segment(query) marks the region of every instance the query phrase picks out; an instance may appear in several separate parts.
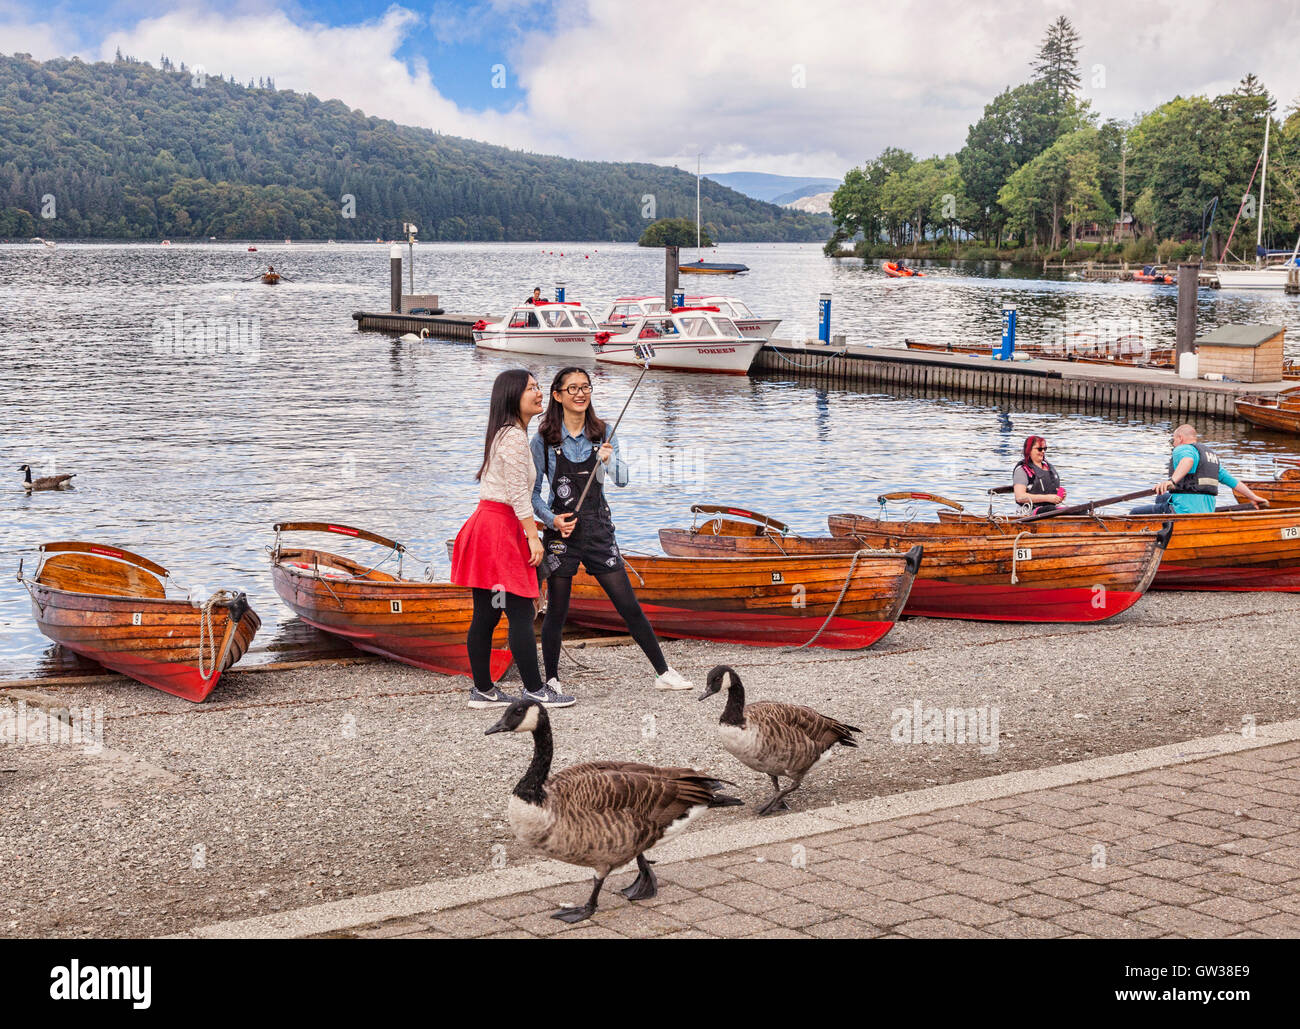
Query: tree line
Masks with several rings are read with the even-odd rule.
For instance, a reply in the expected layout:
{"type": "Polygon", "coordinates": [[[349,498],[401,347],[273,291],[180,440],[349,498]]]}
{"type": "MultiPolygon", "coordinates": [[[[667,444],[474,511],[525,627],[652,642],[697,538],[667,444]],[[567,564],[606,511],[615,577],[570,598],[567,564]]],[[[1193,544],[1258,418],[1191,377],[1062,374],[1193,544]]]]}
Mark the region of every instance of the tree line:
{"type": "MultiPolygon", "coordinates": [[[[400,236],[402,222],[414,222],[424,240],[532,240],[635,241],[656,217],[695,217],[695,176],[685,171],[648,164],[580,161],[513,150],[369,117],[345,104],[277,88],[269,78],[243,84],[163,59],[159,68],[120,54],[113,62],[86,63],[76,59],[39,62],[22,54],[0,57],[0,238],[295,238],[374,239],[400,236]]],[[[705,180],[702,187],[708,228],[721,241],[821,241],[829,230],[829,218],[781,209],[705,180]]]]}
{"type": "Polygon", "coordinates": [[[908,250],[952,255],[961,243],[1018,249],[1034,256],[1078,253],[1082,235],[1131,259],[1199,253],[1204,244],[1207,259],[1217,259],[1241,213],[1231,251],[1238,257],[1254,259],[1256,200],[1260,186],[1259,161],[1267,122],[1272,119],[1265,224],[1268,241],[1290,248],[1300,230],[1300,107],[1293,105],[1284,119],[1275,118],[1276,103],[1255,76],[1248,73],[1231,92],[1215,97],[1176,97],[1130,123],[1112,119],[1103,123],[1080,92],[1079,36],[1067,18],[1059,17],[1048,29],[1027,82],[1009,87],[987,104],[957,154],[922,159],[892,146],[848,173],[830,203],[834,229],[826,252],[839,252],[852,239],[860,256],[908,250]]]}

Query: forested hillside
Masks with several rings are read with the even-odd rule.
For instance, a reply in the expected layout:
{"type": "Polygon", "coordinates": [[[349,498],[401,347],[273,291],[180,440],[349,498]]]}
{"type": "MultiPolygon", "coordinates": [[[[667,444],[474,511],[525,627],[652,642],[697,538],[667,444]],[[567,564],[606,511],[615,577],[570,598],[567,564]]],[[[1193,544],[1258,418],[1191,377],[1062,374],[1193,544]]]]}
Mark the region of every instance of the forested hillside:
{"type": "Polygon", "coordinates": [[[1060,17],[1049,27],[1027,82],[1010,87],[989,102],[958,153],[922,159],[893,146],[848,173],[830,203],[836,226],[828,251],[856,238],[859,254],[928,246],[940,257],[953,242],[980,240],[991,245],[1065,257],[1084,237],[1131,260],[1198,255],[1254,258],[1260,163],[1266,124],[1272,119],[1267,201],[1263,228],[1265,245],[1290,249],[1300,228],[1300,108],[1293,104],[1284,114],[1254,74],[1246,74],[1233,91],[1214,97],[1176,97],[1130,122],[1100,121],[1081,87],[1080,39],[1067,18],[1060,17]]]}
{"type": "MultiPolygon", "coordinates": [[[[404,220],[416,223],[424,240],[636,240],[655,217],[695,217],[695,177],[687,172],[648,164],[590,162],[526,153],[372,118],[341,103],[274,88],[269,82],[240,84],[212,75],[200,79],[164,60],[160,69],[129,58],[89,65],[76,59],[41,62],[17,55],[0,57],[0,237],[217,238],[373,239],[399,236],[404,220]]],[[[704,221],[718,242],[821,240],[829,230],[829,219],[780,209],[704,180],[704,221]]]]}

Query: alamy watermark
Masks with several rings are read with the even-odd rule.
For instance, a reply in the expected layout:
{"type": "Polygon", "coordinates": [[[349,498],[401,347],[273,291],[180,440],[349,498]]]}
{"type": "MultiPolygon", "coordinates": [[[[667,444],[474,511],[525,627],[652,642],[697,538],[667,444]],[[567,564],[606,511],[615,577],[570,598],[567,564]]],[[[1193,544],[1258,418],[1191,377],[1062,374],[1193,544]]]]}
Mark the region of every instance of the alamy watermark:
{"type": "Polygon", "coordinates": [[[77,708],[47,708],[40,706],[30,706],[22,699],[16,704],[7,700],[0,703],[0,744],[29,745],[33,744],[83,746],[86,753],[98,753],[104,748],[104,709],[87,707],[77,708]]]}
{"type": "Polygon", "coordinates": [[[203,318],[186,318],[183,310],[178,304],[172,318],[157,317],[153,323],[154,335],[152,346],[155,353],[176,357],[184,356],[215,357],[235,356],[245,363],[252,364],[261,358],[260,317],[232,315],[203,318]]]}
{"type": "Polygon", "coordinates": [[[981,754],[993,754],[999,750],[999,707],[993,706],[950,708],[924,707],[921,699],[916,699],[910,708],[898,707],[891,712],[890,740],[896,744],[938,744],[955,745],[978,744],[981,754]]]}

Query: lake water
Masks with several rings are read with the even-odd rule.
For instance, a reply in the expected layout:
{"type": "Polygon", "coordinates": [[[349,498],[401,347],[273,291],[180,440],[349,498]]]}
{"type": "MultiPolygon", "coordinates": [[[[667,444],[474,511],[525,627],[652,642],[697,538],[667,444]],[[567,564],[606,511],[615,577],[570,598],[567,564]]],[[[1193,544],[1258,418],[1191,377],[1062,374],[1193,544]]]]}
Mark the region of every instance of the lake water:
{"type": "MultiPolygon", "coordinates": [[[[318,634],[294,623],[272,590],[266,549],[275,520],[328,519],[370,527],[410,545],[407,571],[448,573],[444,542],[474,508],[489,386],[498,372],[524,362],[546,386],[557,365],[541,357],[519,361],[450,342],[407,343],[354,329],[352,311],[388,307],[388,246],[378,245],[230,245],[60,245],[54,250],[29,245],[0,247],[0,340],[5,388],[0,393],[0,678],[72,667],[35,629],[27,595],[12,573],[45,540],[81,539],[119,545],[151,557],[198,591],[245,589],[265,624],[246,662],[295,658],[321,650],[318,634]],[[174,347],[175,322],[243,319],[243,346],[174,347]],[[75,491],[24,495],[16,467],[25,462],[41,473],[76,471],[75,491]],[[268,262],[292,278],[273,289],[251,279],[268,262]]],[[[1160,476],[1168,456],[1169,423],[1117,420],[1054,406],[991,405],[894,393],[819,389],[780,379],[650,373],[633,402],[620,433],[633,481],[611,499],[620,540],[630,551],[656,549],[657,528],[689,522],[691,503],[728,501],[769,513],[806,532],[824,531],[827,512],[873,509],[876,494],[890,487],[925,487],[982,507],[985,487],[1006,482],[1026,434],[1044,434],[1073,500],[1143,488],[1160,476]]],[[[778,336],[815,335],[819,292],[833,293],[833,330],[856,342],[901,345],[904,338],[988,342],[999,337],[1001,303],[1017,303],[1022,343],[1078,332],[1173,342],[1175,287],[1044,280],[998,264],[932,267],[925,281],[891,280],[857,260],[830,261],[810,244],[720,247],[716,259],[748,263],[746,277],[683,282],[740,296],[760,313],[785,319],[778,336]]],[[[439,293],[447,310],[499,313],[540,285],[548,296],[562,278],[570,298],[595,304],[628,293],[662,289],[663,254],[629,245],[456,244],[416,247],[416,290],[439,293]]],[[[1300,299],[1201,290],[1200,328],[1236,321],[1283,323],[1300,351],[1300,299]]],[[[1271,476],[1273,455],[1300,452],[1300,441],[1225,423],[1201,426],[1237,474],[1271,476]]],[[[597,411],[615,417],[637,373],[593,365],[597,411]]]]}

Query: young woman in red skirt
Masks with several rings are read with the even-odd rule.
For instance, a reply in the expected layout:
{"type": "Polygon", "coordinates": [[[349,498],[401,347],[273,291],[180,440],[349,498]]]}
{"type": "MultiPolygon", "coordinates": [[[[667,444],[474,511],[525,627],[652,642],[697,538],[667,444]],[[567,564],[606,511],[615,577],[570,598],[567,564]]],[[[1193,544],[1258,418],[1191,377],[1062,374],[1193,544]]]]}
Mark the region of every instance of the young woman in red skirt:
{"type": "Polygon", "coordinates": [[[476,478],[480,483],[479,506],[458,533],[453,550],[451,578],[454,583],[472,588],[473,614],[467,637],[467,650],[474,681],[469,700],[470,708],[505,707],[516,699],[492,683],[489,669],[492,639],[504,608],[509,624],[509,646],[524,684],[524,696],[550,707],[569,707],[575,699],[559,695],[542,684],[538,667],[534,629],[534,600],[540,595],[535,569],[544,555],[531,506],[535,472],[527,437],[527,425],[542,409],[542,395],[534,377],[524,369],[502,372],[493,384],[483,460],[476,478]]]}

